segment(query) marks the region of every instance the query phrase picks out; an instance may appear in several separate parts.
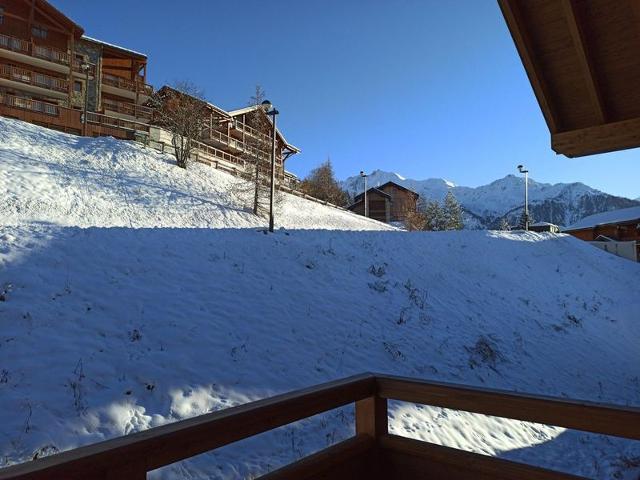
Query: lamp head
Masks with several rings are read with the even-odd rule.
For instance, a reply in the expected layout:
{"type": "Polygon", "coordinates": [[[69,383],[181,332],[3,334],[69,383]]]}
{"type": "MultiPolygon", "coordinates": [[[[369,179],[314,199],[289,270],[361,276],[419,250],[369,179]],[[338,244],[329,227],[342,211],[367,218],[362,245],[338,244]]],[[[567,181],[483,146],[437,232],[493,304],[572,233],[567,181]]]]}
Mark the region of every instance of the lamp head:
{"type": "Polygon", "coordinates": [[[528,173],[528,169],[527,171],[523,165],[518,165],[517,167],[520,173],[528,173]]]}
{"type": "Polygon", "coordinates": [[[360,175],[361,177],[365,177],[367,176],[365,172],[364,171],[360,171],[360,175]]]}

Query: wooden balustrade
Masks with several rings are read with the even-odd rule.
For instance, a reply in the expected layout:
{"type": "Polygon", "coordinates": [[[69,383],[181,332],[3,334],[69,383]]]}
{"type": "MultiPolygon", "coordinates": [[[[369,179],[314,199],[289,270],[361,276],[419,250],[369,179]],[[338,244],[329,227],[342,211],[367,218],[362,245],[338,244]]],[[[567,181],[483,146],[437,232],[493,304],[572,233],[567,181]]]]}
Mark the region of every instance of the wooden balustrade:
{"type": "Polygon", "coordinates": [[[38,72],[33,71],[4,64],[0,64],[0,77],[11,80],[64,93],[68,93],[68,81],[38,72]]]}
{"type": "Polygon", "coordinates": [[[4,93],[0,93],[0,103],[7,106],[20,109],[27,110],[52,116],[58,116],[60,109],[58,105],[38,100],[34,100],[20,97],[4,93]]]}
{"type": "Polygon", "coordinates": [[[14,51],[53,62],[65,65],[69,65],[70,61],[70,57],[69,53],[49,46],[40,45],[15,37],[3,34],[0,34],[0,48],[14,51]]]}
{"type": "Polygon", "coordinates": [[[107,85],[122,89],[140,93],[151,96],[153,93],[153,87],[149,85],[142,82],[137,81],[133,81],[125,78],[119,77],[113,75],[103,74],[102,79],[103,83],[107,85]]]}
{"type": "Polygon", "coordinates": [[[88,123],[107,126],[113,128],[134,132],[144,133],[148,134],[150,128],[148,124],[126,120],[92,112],[87,112],[87,119],[88,123]]]}
{"type": "Polygon", "coordinates": [[[242,122],[237,119],[233,119],[232,127],[238,130],[243,131],[247,134],[259,139],[265,142],[270,146],[272,141],[270,135],[267,135],[252,127],[242,122]]]}
{"type": "Polygon", "coordinates": [[[146,478],[146,472],[347,404],[355,403],[355,436],[262,477],[267,480],[333,479],[337,480],[362,478],[375,479],[446,478],[452,480],[486,479],[521,480],[566,480],[582,478],[576,476],[388,434],[388,398],[528,421],[547,423],[568,428],[640,440],[640,409],[568,400],[381,375],[364,374],[204,415],[88,446],[0,470],[0,480],[17,479],[43,480],[47,479],[116,478],[124,480],[141,480],[146,478]]]}
{"type": "Polygon", "coordinates": [[[103,99],[103,106],[105,110],[109,110],[115,112],[136,117],[143,117],[148,119],[152,118],[153,114],[153,109],[149,107],[138,105],[131,103],[115,101],[108,99],[103,99]]]}

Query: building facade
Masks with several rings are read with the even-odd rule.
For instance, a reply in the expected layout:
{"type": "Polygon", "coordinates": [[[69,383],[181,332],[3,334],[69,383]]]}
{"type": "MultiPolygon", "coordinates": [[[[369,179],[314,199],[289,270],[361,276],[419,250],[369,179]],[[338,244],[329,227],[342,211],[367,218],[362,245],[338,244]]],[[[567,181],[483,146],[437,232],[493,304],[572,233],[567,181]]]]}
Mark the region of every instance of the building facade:
{"type": "MultiPolygon", "coordinates": [[[[367,190],[366,200],[368,208],[368,217],[387,223],[396,222],[405,222],[408,214],[416,212],[419,196],[416,192],[393,182],[388,182],[380,186],[371,188],[367,190]]],[[[364,193],[359,193],[354,199],[354,203],[347,208],[360,215],[365,215],[365,197],[364,193]]]]}
{"type": "MultiPolygon", "coordinates": [[[[273,143],[273,125],[270,117],[261,106],[252,106],[240,109],[227,111],[211,103],[202,100],[202,112],[206,126],[199,140],[198,160],[204,163],[212,163],[247,172],[257,164],[262,170],[262,176],[269,175],[273,143]]],[[[276,176],[288,185],[296,182],[296,177],[285,170],[285,163],[288,158],[300,152],[298,148],[288,142],[278,127],[276,133],[276,176]]],[[[162,119],[157,114],[150,129],[151,141],[172,145],[172,135],[162,127],[162,119]]],[[[185,97],[185,93],[179,92],[170,86],[164,86],[158,90],[155,101],[161,104],[168,102],[177,97],[185,97]]],[[[195,97],[187,96],[190,102],[199,102],[195,97]]]]}
{"type": "Polygon", "coordinates": [[[112,135],[119,138],[134,138],[136,130],[144,133],[145,128],[136,124],[150,120],[151,110],[142,105],[151,97],[152,89],[146,82],[147,56],[85,36],[83,28],[68,18],[45,0],[3,0],[0,4],[0,115],[18,119],[70,133],[93,135],[112,135]],[[86,127],[83,123],[85,103],[87,111],[86,127]]]}

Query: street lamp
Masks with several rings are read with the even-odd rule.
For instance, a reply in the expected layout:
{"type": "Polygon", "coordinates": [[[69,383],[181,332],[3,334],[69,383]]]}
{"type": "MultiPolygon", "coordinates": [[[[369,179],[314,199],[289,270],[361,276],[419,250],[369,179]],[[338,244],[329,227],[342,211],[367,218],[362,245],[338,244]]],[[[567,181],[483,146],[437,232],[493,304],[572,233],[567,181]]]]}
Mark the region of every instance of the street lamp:
{"type": "Polygon", "coordinates": [[[85,61],[83,61],[81,65],[80,64],[81,69],[85,74],[84,98],[83,119],[83,127],[82,131],[83,136],[87,136],[87,122],[88,100],[89,78],[90,64],[85,61]]]}
{"type": "Polygon", "coordinates": [[[367,175],[364,171],[360,171],[360,175],[364,180],[364,216],[368,218],[368,212],[367,191],[367,175]]]}
{"type": "Polygon", "coordinates": [[[524,217],[524,228],[527,232],[529,229],[529,223],[528,200],[528,175],[529,171],[522,165],[518,165],[517,167],[520,173],[525,174],[525,194],[524,217]]]}
{"type": "Polygon", "coordinates": [[[269,207],[269,232],[274,232],[274,208],[275,180],[276,149],[276,117],[279,113],[279,112],[270,101],[266,100],[262,102],[262,108],[264,108],[266,114],[272,116],[272,143],[271,166],[270,196],[269,207]]]}

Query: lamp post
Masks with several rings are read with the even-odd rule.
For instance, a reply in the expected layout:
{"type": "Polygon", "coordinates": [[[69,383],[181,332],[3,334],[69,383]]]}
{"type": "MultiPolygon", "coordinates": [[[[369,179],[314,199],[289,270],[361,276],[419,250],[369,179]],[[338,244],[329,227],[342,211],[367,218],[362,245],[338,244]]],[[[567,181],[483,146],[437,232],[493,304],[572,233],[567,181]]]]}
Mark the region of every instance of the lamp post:
{"type": "Polygon", "coordinates": [[[364,171],[360,171],[360,175],[364,180],[364,216],[368,218],[368,212],[367,191],[367,175],[364,171]]]}
{"type": "Polygon", "coordinates": [[[517,167],[520,173],[525,174],[525,195],[524,214],[525,220],[524,228],[527,232],[529,229],[529,223],[528,200],[528,175],[529,171],[522,165],[518,165],[517,167]]]}
{"type": "Polygon", "coordinates": [[[85,136],[87,135],[87,122],[88,100],[89,78],[90,64],[85,61],[83,61],[81,65],[81,69],[85,74],[84,97],[83,120],[82,135],[85,136]]]}
{"type": "Polygon", "coordinates": [[[272,142],[271,165],[270,197],[269,204],[269,232],[274,232],[274,206],[275,184],[275,175],[276,153],[276,117],[280,112],[272,105],[270,101],[266,100],[262,102],[262,106],[265,110],[265,114],[272,116],[272,142]]]}

